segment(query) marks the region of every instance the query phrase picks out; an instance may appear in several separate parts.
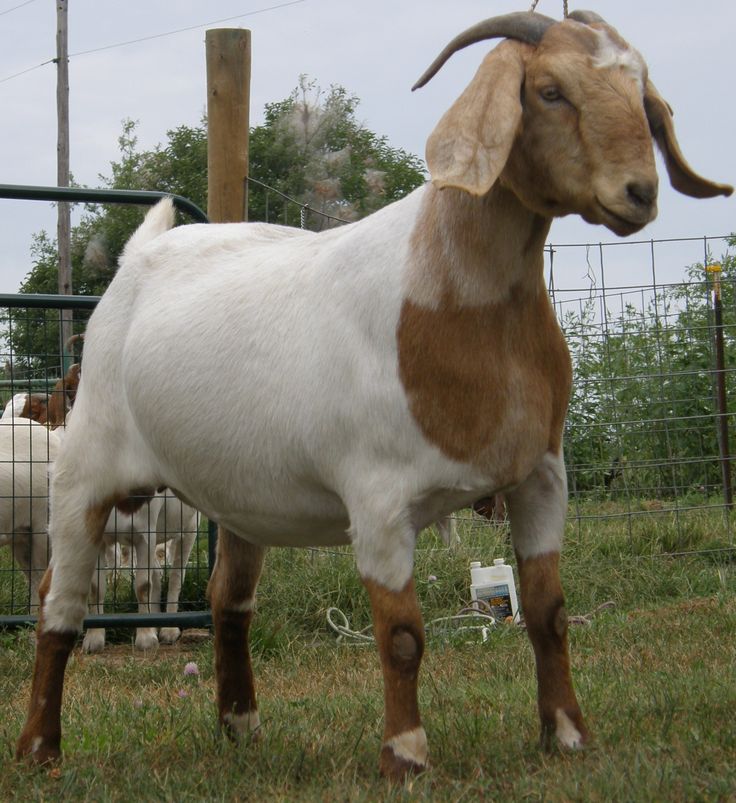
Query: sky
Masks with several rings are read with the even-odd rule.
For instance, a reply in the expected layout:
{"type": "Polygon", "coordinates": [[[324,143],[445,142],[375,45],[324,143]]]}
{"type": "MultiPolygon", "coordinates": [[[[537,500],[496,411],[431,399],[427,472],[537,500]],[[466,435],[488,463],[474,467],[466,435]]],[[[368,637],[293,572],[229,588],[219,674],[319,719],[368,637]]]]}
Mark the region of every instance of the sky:
{"type": "MultiPolygon", "coordinates": [[[[423,156],[425,141],[437,121],[466,86],[492,43],[479,43],[457,54],[424,89],[411,93],[410,86],[454,35],[488,16],[529,9],[529,0],[369,0],[208,0],[207,4],[188,0],[68,0],[71,169],[77,183],[96,188],[118,156],[118,139],[124,119],[138,120],[139,147],[149,149],[165,141],[168,129],[200,123],[206,106],[205,31],[210,28],[243,27],[252,31],[251,125],[262,123],[264,104],[286,98],[304,73],[324,87],[338,83],[362,100],[356,116],[370,129],[387,137],[391,145],[423,156]]],[[[652,80],[674,109],[677,135],[686,157],[699,174],[720,182],[736,183],[733,133],[736,129],[736,104],[730,92],[736,70],[736,4],[731,0],[700,0],[696,3],[666,0],[583,0],[584,6],[602,15],[646,58],[652,80]]],[[[56,65],[56,10],[54,0],[0,0],[0,184],[56,184],[56,65]]],[[[704,257],[703,237],[736,232],[736,199],[697,200],[672,191],[660,162],[659,217],[631,240],[701,238],[665,249],[657,265],[658,281],[677,281],[684,266],[704,257]]],[[[33,233],[45,229],[55,238],[56,214],[50,203],[0,200],[0,292],[15,293],[31,266],[30,249],[33,233]]],[[[651,271],[648,246],[606,249],[607,284],[644,282],[651,271]]],[[[558,285],[584,284],[597,269],[595,249],[561,247],[556,251],[555,280],[558,285]]],[[[573,216],[554,221],[549,240],[556,245],[615,242],[613,233],[573,216]]],[[[562,0],[540,0],[537,11],[560,19],[562,0]]],[[[711,242],[716,259],[722,249],[720,240],[711,242]]]]}

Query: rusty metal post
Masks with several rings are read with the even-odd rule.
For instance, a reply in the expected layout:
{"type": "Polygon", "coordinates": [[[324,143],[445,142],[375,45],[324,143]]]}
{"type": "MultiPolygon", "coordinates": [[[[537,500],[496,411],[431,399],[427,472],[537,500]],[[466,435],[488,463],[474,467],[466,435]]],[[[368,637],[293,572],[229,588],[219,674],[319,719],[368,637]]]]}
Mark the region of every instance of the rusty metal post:
{"type": "Polygon", "coordinates": [[[723,320],[721,290],[721,264],[706,265],[706,271],[710,274],[713,284],[714,338],[716,366],[715,375],[719,451],[721,467],[724,502],[730,510],[733,506],[733,499],[728,424],[728,411],[726,387],[726,377],[723,320]]]}

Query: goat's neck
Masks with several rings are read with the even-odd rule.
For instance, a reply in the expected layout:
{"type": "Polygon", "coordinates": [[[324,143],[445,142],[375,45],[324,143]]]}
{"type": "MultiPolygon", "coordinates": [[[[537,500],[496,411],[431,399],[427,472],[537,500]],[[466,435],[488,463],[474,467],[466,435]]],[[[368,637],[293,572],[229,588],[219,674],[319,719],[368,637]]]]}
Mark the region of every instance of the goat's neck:
{"type": "Polygon", "coordinates": [[[535,297],[545,290],[543,272],[543,248],[552,220],[528,211],[511,191],[498,184],[486,196],[479,198],[451,188],[440,191],[429,185],[422,203],[420,215],[412,235],[406,294],[408,299],[423,306],[437,307],[441,305],[470,306],[503,303],[512,298],[516,300],[528,294],[535,297]]]}

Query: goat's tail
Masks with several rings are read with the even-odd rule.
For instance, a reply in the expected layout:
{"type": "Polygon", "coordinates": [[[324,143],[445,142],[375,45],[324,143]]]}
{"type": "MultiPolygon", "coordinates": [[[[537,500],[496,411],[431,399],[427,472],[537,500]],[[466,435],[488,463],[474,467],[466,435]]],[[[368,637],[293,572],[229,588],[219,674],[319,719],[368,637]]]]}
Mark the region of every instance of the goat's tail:
{"type": "Polygon", "coordinates": [[[127,258],[135,255],[140,249],[160,235],[174,227],[175,218],[173,200],[167,197],[158,202],[146,215],[142,223],[127,242],[123,254],[127,258]]]}

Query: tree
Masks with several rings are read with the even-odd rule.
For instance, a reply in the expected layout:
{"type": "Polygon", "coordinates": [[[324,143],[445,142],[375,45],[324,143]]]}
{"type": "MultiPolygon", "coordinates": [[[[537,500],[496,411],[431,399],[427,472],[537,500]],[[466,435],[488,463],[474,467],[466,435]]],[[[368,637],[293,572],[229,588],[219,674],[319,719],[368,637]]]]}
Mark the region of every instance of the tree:
{"type": "MultiPolygon", "coordinates": [[[[265,122],[250,131],[250,165],[251,177],[249,219],[271,221],[299,226],[303,203],[315,211],[306,216],[305,225],[317,230],[337,223],[316,211],[348,220],[355,220],[407,194],[426,180],[421,159],[389,145],[386,138],[373,133],[357,121],[355,113],[359,101],[342,87],[333,86],[326,92],[303,77],[288,98],[266,106],[265,122]],[[263,183],[278,191],[265,190],[263,183]]],[[[101,185],[108,188],[157,190],[182,195],[206,210],[207,202],[207,146],[206,121],[195,127],[181,126],[168,132],[166,142],[149,151],[139,151],[134,121],[126,120],[119,141],[120,159],[112,164],[110,176],[100,176],[101,185]]],[[[72,233],[73,288],[76,295],[101,295],[113,277],[118,258],[127,239],[140,222],[146,209],[133,206],[89,206],[72,233]]],[[[43,325],[18,314],[11,316],[7,335],[16,368],[44,370],[58,366],[58,314],[50,312],[43,316],[43,325]]],[[[32,242],[32,268],[19,289],[24,293],[56,293],[57,257],[54,243],[44,231],[32,242]]],[[[83,325],[86,315],[77,313],[74,318],[83,325]]]]}
{"type": "MultiPolygon", "coordinates": [[[[591,302],[578,313],[568,313],[563,323],[571,349],[575,371],[575,382],[568,416],[566,446],[567,461],[576,491],[623,491],[637,496],[664,497],[690,492],[720,491],[721,479],[714,393],[714,326],[712,304],[713,282],[700,263],[687,267],[687,282],[658,289],[642,311],[627,305],[618,316],[596,316],[591,302]]],[[[724,345],[727,367],[736,365],[736,256],[728,253],[722,257],[721,285],[724,325],[724,345]]],[[[736,399],[736,377],[732,370],[726,372],[727,398],[736,399]]]]}
{"type": "Polygon", "coordinates": [[[406,195],[426,180],[423,163],[418,157],[391,147],[386,139],[368,130],[357,121],[355,114],[359,101],[342,87],[333,86],[326,92],[302,75],[298,86],[287,99],[266,106],[264,124],[251,132],[250,148],[251,176],[278,192],[269,191],[253,181],[249,188],[249,219],[300,225],[301,203],[320,214],[308,215],[304,224],[311,228],[319,229],[336,224],[327,215],[346,221],[355,220],[406,195]],[[282,195],[295,199],[298,203],[289,203],[282,195]]]}

